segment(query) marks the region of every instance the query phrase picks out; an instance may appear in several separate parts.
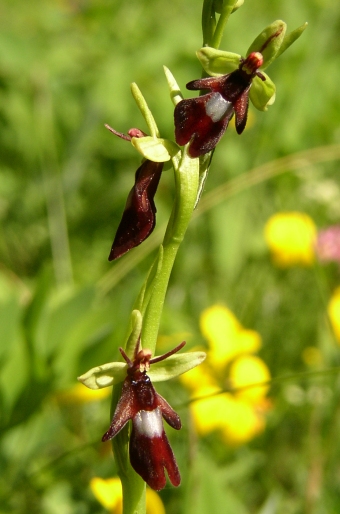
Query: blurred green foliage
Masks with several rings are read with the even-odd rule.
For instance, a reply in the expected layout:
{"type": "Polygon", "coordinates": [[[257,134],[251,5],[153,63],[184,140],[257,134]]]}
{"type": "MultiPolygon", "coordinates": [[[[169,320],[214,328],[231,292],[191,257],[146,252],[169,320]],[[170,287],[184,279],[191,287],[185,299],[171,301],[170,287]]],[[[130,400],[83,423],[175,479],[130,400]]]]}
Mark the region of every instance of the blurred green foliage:
{"type": "MultiPolygon", "coordinates": [[[[201,46],[200,3],[196,0],[132,0],[123,3],[117,0],[3,0],[0,10],[0,408],[0,513],[103,513],[88,487],[92,476],[111,477],[116,471],[109,447],[99,442],[109,423],[109,399],[86,404],[69,404],[58,394],[74,385],[76,376],[94,366],[115,359],[126,332],[129,313],[170,212],[173,186],[171,172],[164,172],[157,196],[158,222],[154,235],[143,245],[113,265],[107,262],[110,246],[140,159],[130,145],[113,137],[103,126],[105,122],[125,133],[130,127],[146,128],[130,94],[129,84],[135,80],[149,102],[163,137],[173,138],[173,111],[161,65],[171,68],[185,94],[185,84],[202,74],[194,52],[201,46]]],[[[281,210],[299,210],[308,213],[320,228],[340,221],[339,148],[328,158],[326,145],[340,145],[340,99],[338,88],[340,77],[340,3],[336,0],[245,0],[244,6],[231,17],[221,48],[242,54],[264,26],[281,17],[291,30],[308,20],[309,26],[301,39],[269,69],[277,88],[277,102],[264,114],[251,109],[249,127],[240,138],[231,127],[216,150],[205,194],[230,180],[234,181],[256,166],[273,160],[272,177],[257,181],[243,180],[236,192],[226,190],[224,199],[195,217],[176,262],[164,312],[162,332],[177,344],[185,331],[189,346],[205,343],[198,331],[198,316],[204,308],[218,301],[227,304],[246,327],[258,330],[264,340],[261,355],[275,377],[311,369],[301,359],[304,348],[315,345],[322,353],[324,369],[340,365],[340,353],[326,321],[326,306],[332,290],[340,283],[339,268],[335,264],[311,269],[274,269],[263,241],[263,226],[270,215],[281,210]],[[306,149],[303,160],[275,175],[275,159],[306,149]],[[317,159],[307,150],[322,146],[317,159]]],[[[224,447],[216,436],[195,442],[185,408],[180,410],[184,427],[180,434],[169,433],[183,476],[183,485],[177,490],[169,487],[161,493],[168,513],[211,514],[222,512],[269,514],[327,514],[340,512],[339,378],[333,374],[275,383],[271,392],[273,406],[265,433],[250,444],[237,449],[224,447]]],[[[158,387],[174,407],[188,398],[176,382],[158,387]]]]}

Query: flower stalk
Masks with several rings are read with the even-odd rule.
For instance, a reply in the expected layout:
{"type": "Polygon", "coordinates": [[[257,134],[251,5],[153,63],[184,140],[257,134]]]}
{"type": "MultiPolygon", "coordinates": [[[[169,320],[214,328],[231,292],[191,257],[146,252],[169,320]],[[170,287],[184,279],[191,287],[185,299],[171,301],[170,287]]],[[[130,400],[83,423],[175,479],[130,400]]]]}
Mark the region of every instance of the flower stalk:
{"type": "Polygon", "coordinates": [[[135,175],[135,182],[129,194],[123,215],[108,260],[116,260],[143,242],[153,231],[156,221],[156,208],[154,199],[165,162],[171,159],[174,171],[175,195],[173,206],[164,238],[135,303],[125,346],[120,350],[125,362],[114,362],[95,367],[78,379],[91,389],[113,386],[110,427],[103,437],[103,442],[111,439],[118,473],[122,483],[123,497],[123,514],[145,514],[145,481],[155,490],[163,489],[166,482],[165,469],[173,486],[180,484],[180,475],[175,458],[163,428],[162,418],[173,428],[178,430],[182,427],[179,417],[166,401],[156,391],[150,381],[165,380],[177,376],[200,364],[205,358],[204,351],[173,355],[184,346],[184,342],[165,355],[151,358],[156,352],[156,345],[167,288],[177,253],[201,194],[215,148],[223,135],[232,117],[236,116],[236,130],[240,135],[246,126],[249,99],[258,110],[264,110],[275,101],[275,86],[267,75],[261,71],[292,44],[303,32],[305,24],[286,36],[286,24],[279,19],[264,30],[251,45],[245,57],[238,54],[218,50],[225,26],[231,14],[243,4],[243,0],[203,0],[202,22],[203,46],[197,53],[206,77],[187,83],[187,90],[201,90],[200,96],[184,100],[171,71],[164,69],[174,105],[175,141],[161,138],[156,122],[137,84],[132,84],[132,94],[148,126],[148,135],[138,129],[130,129],[127,136],[107,126],[115,135],[129,142],[144,158],[135,175]],[[132,420],[132,429],[127,425],[132,420]]]}

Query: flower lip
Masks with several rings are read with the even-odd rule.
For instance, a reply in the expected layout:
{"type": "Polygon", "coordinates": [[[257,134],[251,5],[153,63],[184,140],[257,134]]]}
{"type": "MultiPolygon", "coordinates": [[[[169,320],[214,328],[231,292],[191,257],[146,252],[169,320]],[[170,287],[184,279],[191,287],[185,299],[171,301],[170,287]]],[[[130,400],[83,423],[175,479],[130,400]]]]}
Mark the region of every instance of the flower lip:
{"type": "Polygon", "coordinates": [[[102,442],[114,438],[127,423],[132,419],[132,430],[129,443],[130,464],[133,468],[151,488],[158,490],[163,489],[166,483],[165,469],[171,482],[176,487],[180,484],[180,475],[176,461],[163,427],[162,418],[173,428],[178,430],[182,427],[180,418],[163,397],[156,392],[146,372],[150,364],[163,360],[177,352],[184,346],[185,341],[166,354],[151,359],[151,350],[140,350],[140,338],[137,339],[132,361],[126,354],[124,350],[120,348],[121,353],[128,366],[127,376],[123,384],[122,393],[117,405],[109,428],[102,438],[102,442]]]}
{"type": "Polygon", "coordinates": [[[126,203],[125,208],[112,245],[108,260],[111,261],[120,257],[146,240],[153,231],[156,223],[156,208],[154,199],[162,172],[164,163],[154,162],[146,159],[137,170],[135,174],[135,181],[134,185],[130,191],[126,203]]]}

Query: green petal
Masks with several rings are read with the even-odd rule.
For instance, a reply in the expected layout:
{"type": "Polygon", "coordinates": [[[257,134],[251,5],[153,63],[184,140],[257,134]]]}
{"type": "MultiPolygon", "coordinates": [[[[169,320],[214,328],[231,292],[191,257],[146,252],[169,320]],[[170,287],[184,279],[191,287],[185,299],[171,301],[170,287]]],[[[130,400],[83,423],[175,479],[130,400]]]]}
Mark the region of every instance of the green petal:
{"type": "Polygon", "coordinates": [[[210,47],[203,47],[196,54],[204,70],[211,76],[218,76],[225,75],[233,71],[239,67],[240,63],[241,55],[233,53],[214,49],[210,47]]]}
{"type": "Polygon", "coordinates": [[[279,51],[284,39],[286,30],[286,23],[281,20],[277,20],[264,29],[257,37],[250,46],[247,52],[247,56],[253,52],[259,52],[263,55],[264,61],[263,66],[262,64],[261,69],[265,69],[276,57],[279,51]]]}
{"type": "Polygon", "coordinates": [[[93,368],[84,374],[77,378],[77,380],[84,384],[87,388],[95,390],[114,385],[124,380],[127,374],[126,369],[128,364],[121,362],[113,362],[98,366],[93,368]]]}
{"type": "Polygon", "coordinates": [[[180,375],[186,372],[202,363],[206,357],[206,352],[188,352],[185,353],[173,355],[164,360],[151,365],[150,369],[147,373],[153,383],[154,382],[165,381],[180,375]]]}
{"type": "Polygon", "coordinates": [[[264,82],[257,76],[253,79],[252,84],[249,95],[250,99],[255,107],[259,110],[266,111],[268,106],[274,103],[275,99],[275,95],[276,89],[275,85],[266,73],[260,72],[267,78],[264,82]]]}
{"type": "Polygon", "coordinates": [[[170,140],[158,138],[154,138],[150,136],[138,138],[133,137],[131,140],[132,145],[142,154],[145,158],[154,162],[164,162],[169,161],[172,157],[178,153],[180,149],[178,145],[170,140]]]}
{"type": "Polygon", "coordinates": [[[285,36],[278,52],[276,56],[276,58],[289,48],[289,46],[291,46],[294,41],[298,39],[307,27],[308,23],[307,22],[302,25],[293,31],[286,35],[285,36]]]}

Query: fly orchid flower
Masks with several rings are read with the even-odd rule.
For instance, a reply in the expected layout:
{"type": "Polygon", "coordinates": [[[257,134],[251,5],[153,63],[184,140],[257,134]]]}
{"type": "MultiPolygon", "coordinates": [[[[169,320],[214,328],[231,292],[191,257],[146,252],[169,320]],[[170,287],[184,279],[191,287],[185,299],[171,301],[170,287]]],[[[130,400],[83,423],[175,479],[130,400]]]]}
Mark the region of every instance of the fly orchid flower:
{"type": "Polygon", "coordinates": [[[132,420],[132,429],[129,446],[130,463],[134,469],[152,489],[159,490],[165,487],[166,481],[164,469],[166,469],[171,482],[175,487],[180,484],[180,475],[176,461],[163,427],[162,418],[173,428],[177,430],[181,428],[180,418],[163,397],[156,392],[147,373],[151,364],[165,359],[180,350],[186,343],[183,342],[171,351],[161,356],[151,359],[150,349],[139,350],[139,340],[135,349],[135,354],[132,362],[122,348],[119,349],[128,366],[126,379],[124,381],[121,396],[112,419],[110,427],[102,438],[103,442],[111,439],[116,436],[129,420],[132,420]]]}
{"type": "Polygon", "coordinates": [[[249,91],[255,75],[264,81],[266,77],[258,69],[263,63],[262,53],[253,52],[245,59],[241,58],[239,68],[231,73],[221,77],[208,77],[190,82],[185,86],[190,90],[197,90],[210,89],[209,93],[195,98],[183,100],[175,106],[175,136],[177,144],[184,145],[191,141],[188,150],[190,156],[194,158],[213,150],[223,135],[232,117],[236,115],[236,128],[238,135],[242,133],[246,125],[249,101],[249,91]]]}
{"type": "Polygon", "coordinates": [[[147,349],[140,349],[140,339],[142,323],[142,317],[140,311],[136,310],[132,312],[132,325],[133,329],[128,344],[128,348],[135,341],[132,360],[121,347],[120,352],[125,362],[112,362],[93,368],[77,379],[91,389],[99,389],[123,382],[122,391],[109,428],[101,440],[107,441],[115,437],[131,419],[132,427],[129,444],[129,454],[131,466],[152,489],[159,490],[165,487],[166,482],[165,469],[173,486],[178,486],[180,482],[180,475],[176,461],[163,427],[162,418],[173,428],[177,430],[181,429],[181,422],[178,415],[161,395],[157,393],[151,381],[161,381],[183,374],[201,363],[205,358],[205,353],[200,351],[183,353],[175,355],[184,346],[185,342],[163,355],[151,358],[151,351],[147,349]]]}
{"type": "Polygon", "coordinates": [[[246,127],[249,98],[257,109],[264,110],[275,101],[275,86],[268,76],[262,72],[272,61],[280,55],[301,35],[307,23],[286,35],[286,24],[279,19],[269,26],[256,38],[247,51],[246,58],[234,53],[221,51],[208,47],[204,47],[196,53],[206,73],[211,76],[189,82],[186,87],[190,90],[210,90],[206,93],[196,98],[182,100],[176,105],[174,114],[175,122],[175,140],[181,146],[189,143],[188,153],[191,158],[198,157],[213,150],[223,135],[234,113],[236,120],[236,130],[240,135],[246,127]]]}
{"type": "MultiPolygon", "coordinates": [[[[160,162],[156,162],[146,159],[137,170],[135,174],[135,182],[133,187],[129,193],[123,214],[114,239],[108,260],[111,261],[118,258],[131,249],[142,243],[152,232],[155,226],[156,207],[154,202],[154,198],[163,168],[164,163],[160,162]]],[[[106,125],[109,130],[119,137],[128,141],[131,141],[133,137],[138,138],[146,136],[141,130],[134,128],[129,130],[128,135],[123,134],[118,132],[106,125]]]]}

